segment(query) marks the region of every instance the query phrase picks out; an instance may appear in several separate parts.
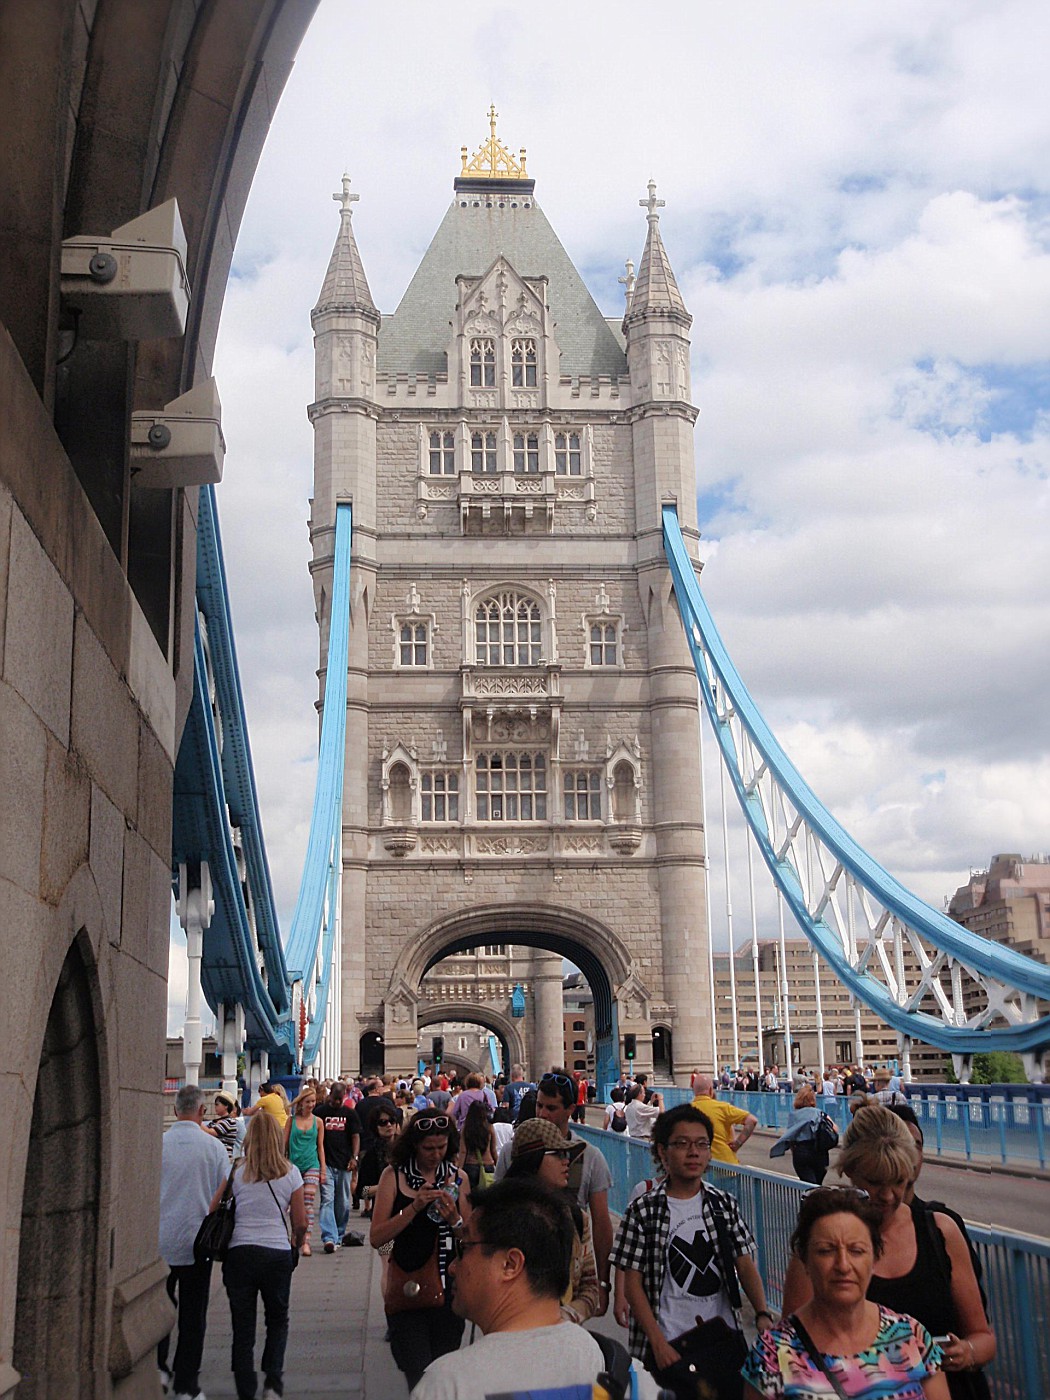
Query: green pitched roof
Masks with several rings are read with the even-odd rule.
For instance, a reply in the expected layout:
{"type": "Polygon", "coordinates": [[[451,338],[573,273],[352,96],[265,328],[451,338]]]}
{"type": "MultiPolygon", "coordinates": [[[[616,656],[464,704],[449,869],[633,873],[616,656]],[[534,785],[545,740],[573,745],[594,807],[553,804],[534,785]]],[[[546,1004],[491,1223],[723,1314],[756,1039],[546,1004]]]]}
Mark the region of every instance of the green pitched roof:
{"type": "Polygon", "coordinates": [[[456,276],[482,276],[501,253],[521,277],[547,277],[554,336],[562,353],[560,372],[562,376],[626,376],[626,357],[620,343],[601,313],[543,213],[531,197],[495,191],[491,195],[458,192],[394,314],[383,318],[378,345],[378,369],[382,372],[432,376],[444,372],[457,298],[456,276]],[[497,207],[501,196],[505,207],[497,207]]]}

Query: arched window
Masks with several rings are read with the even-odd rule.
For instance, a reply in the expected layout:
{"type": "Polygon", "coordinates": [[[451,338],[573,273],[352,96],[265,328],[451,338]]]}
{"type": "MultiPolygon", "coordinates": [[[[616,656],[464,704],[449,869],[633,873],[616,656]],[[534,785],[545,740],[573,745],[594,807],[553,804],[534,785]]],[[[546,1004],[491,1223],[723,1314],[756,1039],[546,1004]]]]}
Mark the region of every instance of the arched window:
{"type": "Polygon", "coordinates": [[[495,342],[491,339],[474,338],[470,345],[470,382],[472,387],[495,387],[495,342]]]}
{"type": "Polygon", "coordinates": [[[502,666],[535,666],[541,663],[542,620],[539,604],[534,600],[509,591],[483,600],[475,610],[476,661],[479,665],[502,666]]]}
{"type": "Polygon", "coordinates": [[[532,388],[537,386],[537,361],[536,344],[533,339],[514,339],[512,343],[512,386],[532,388]]]}

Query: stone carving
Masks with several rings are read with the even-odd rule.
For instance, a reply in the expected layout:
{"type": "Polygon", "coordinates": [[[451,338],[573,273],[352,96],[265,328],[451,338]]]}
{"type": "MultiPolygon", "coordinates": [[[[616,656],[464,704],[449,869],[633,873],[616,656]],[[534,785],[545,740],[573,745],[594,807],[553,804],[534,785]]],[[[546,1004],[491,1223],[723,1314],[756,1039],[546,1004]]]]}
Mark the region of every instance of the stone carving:
{"type": "Polygon", "coordinates": [[[667,340],[659,340],[655,346],[657,366],[655,387],[658,394],[663,397],[678,399],[685,399],[687,395],[688,367],[685,347],[680,343],[667,340]]]}
{"type": "Polygon", "coordinates": [[[516,478],[516,490],[520,493],[525,493],[542,494],[544,490],[545,484],[542,478],[538,477],[520,477],[516,478]]]}
{"type": "Polygon", "coordinates": [[[424,836],[422,839],[421,848],[424,853],[431,854],[456,854],[459,846],[458,838],[450,836],[424,836]]]}
{"type": "Polygon", "coordinates": [[[475,493],[479,493],[498,494],[500,489],[500,482],[498,477],[486,477],[474,476],[470,478],[471,484],[471,490],[475,493]]]}
{"type": "Polygon", "coordinates": [[[501,329],[499,322],[495,316],[484,309],[484,294],[480,294],[478,299],[481,304],[481,309],[466,322],[465,332],[468,336],[475,337],[479,336],[490,337],[499,336],[501,329]]]}
{"type": "Polygon", "coordinates": [[[558,486],[557,493],[559,499],[581,501],[584,499],[585,493],[583,486],[558,486]]]}
{"type": "Polygon", "coordinates": [[[513,407],[521,409],[526,409],[534,407],[537,401],[538,389],[530,390],[516,390],[512,391],[512,401],[513,407]]]}
{"type": "Polygon", "coordinates": [[[565,851],[572,853],[585,853],[589,854],[600,853],[604,850],[604,842],[601,835],[584,835],[570,835],[565,838],[563,844],[565,851]]]}
{"type": "Polygon", "coordinates": [[[503,743],[534,743],[547,741],[550,736],[550,725],[547,719],[539,717],[529,717],[504,714],[494,718],[488,727],[490,740],[503,743]]]}
{"type": "Polygon", "coordinates": [[[470,397],[472,406],[478,408],[490,408],[495,406],[497,401],[496,390],[471,390],[470,397]]]}
{"type": "Polygon", "coordinates": [[[506,696],[529,695],[547,696],[547,683],[545,677],[529,676],[494,675],[479,674],[474,677],[473,689],[476,696],[506,696]]]}
{"type": "Polygon", "coordinates": [[[345,394],[351,392],[353,381],[353,343],[350,337],[340,337],[337,346],[335,361],[335,381],[341,391],[345,394]]]}
{"type": "Polygon", "coordinates": [[[438,485],[427,483],[427,494],[430,499],[435,500],[450,500],[457,494],[457,487],[454,485],[438,485]]]}
{"type": "Polygon", "coordinates": [[[527,855],[544,853],[548,848],[548,837],[509,836],[475,837],[475,848],[478,854],[501,855],[527,855]]]}

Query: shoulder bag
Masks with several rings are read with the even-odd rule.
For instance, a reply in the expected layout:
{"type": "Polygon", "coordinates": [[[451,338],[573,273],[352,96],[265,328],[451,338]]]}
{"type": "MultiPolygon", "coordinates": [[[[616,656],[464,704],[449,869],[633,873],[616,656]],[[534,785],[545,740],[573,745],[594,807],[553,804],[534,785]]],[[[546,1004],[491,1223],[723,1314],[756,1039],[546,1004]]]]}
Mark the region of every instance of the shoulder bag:
{"type": "Polygon", "coordinates": [[[846,1393],[837,1377],[832,1373],[819,1349],[815,1345],[804,1326],[796,1315],[792,1315],[789,1320],[796,1332],[802,1344],[804,1350],[830,1384],[839,1400],[848,1400],[846,1393]]]}
{"type": "Polygon", "coordinates": [[[209,1264],[214,1260],[224,1261],[235,1229],[236,1198],[232,1194],[233,1174],[237,1167],[232,1167],[218,1206],[204,1217],[194,1241],[193,1250],[195,1262],[199,1265],[209,1264]]]}

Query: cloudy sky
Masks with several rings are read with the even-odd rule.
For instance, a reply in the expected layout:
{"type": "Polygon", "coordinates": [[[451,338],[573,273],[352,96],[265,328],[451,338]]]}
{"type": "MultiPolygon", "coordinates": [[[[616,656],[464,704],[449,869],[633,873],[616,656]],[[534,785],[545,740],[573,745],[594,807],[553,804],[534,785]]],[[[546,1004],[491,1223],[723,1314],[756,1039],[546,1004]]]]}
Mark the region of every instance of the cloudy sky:
{"type": "MultiPolygon", "coordinates": [[[[863,846],[919,894],[937,905],[996,851],[1050,848],[1050,107],[1045,98],[1050,9],[1037,0],[860,4],[821,3],[553,4],[385,4],[324,0],[302,47],[262,158],[241,231],[216,360],[228,450],[219,501],[242,672],[273,878],[285,929],[297,887],[312,797],[317,653],[305,528],[312,473],[310,318],[339,222],[332,196],[346,167],[360,196],[353,222],[376,304],[392,312],[448,206],[461,146],[481,143],[493,100],[506,144],[526,147],[538,199],[605,314],[621,311],[623,259],[639,259],[646,226],[638,201],[653,176],[666,203],[660,227],[691,314],[704,591],[739,670],[797,767],[863,846]]],[[[169,1021],[181,1025],[185,975],[175,938],[169,1021]]],[[[722,934],[718,838],[711,845],[716,942],[722,934]]],[[[718,827],[718,777],[709,777],[709,826],[718,827]]]]}

